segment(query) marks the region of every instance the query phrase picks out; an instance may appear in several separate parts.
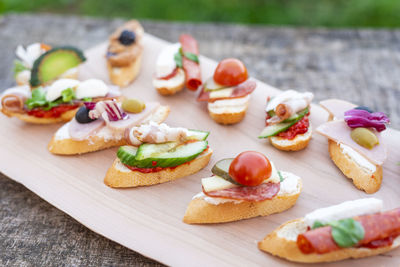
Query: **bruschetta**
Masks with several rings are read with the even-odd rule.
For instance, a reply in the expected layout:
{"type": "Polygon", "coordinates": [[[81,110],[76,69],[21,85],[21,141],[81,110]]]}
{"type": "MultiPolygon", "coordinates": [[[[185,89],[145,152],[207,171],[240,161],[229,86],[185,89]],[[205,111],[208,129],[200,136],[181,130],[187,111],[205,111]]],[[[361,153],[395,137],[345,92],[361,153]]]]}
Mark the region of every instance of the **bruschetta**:
{"type": "Polygon", "coordinates": [[[275,148],[286,151],[296,151],[304,149],[308,144],[312,136],[312,128],[309,121],[310,105],[313,98],[313,94],[309,92],[302,93],[292,90],[288,90],[268,99],[266,110],[266,126],[259,136],[259,138],[268,138],[270,142],[275,148]]]}
{"type": "Polygon", "coordinates": [[[382,212],[383,204],[381,200],[373,198],[366,198],[351,201],[347,201],[340,204],[324,208],[318,209],[308,214],[303,218],[293,220],[285,223],[268,235],[261,241],[258,244],[259,249],[274,255],[294,262],[311,263],[330,262],[353,258],[359,258],[372,256],[384,253],[392,250],[400,246],[400,208],[382,212]]]}
{"type": "Polygon", "coordinates": [[[74,119],[64,125],[57,131],[48,145],[49,151],[54,154],[67,155],[79,154],[96,151],[108,148],[127,144],[126,142],[125,133],[129,128],[150,122],[157,123],[163,122],[169,114],[169,106],[163,106],[156,102],[149,102],[145,103],[137,99],[124,99],[120,102],[114,99],[102,101],[96,103],[90,102],[86,102],[77,112],[74,119]]]}
{"type": "Polygon", "coordinates": [[[180,91],[185,87],[195,92],[202,83],[199,57],[199,53],[197,41],[190,35],[186,34],[182,34],[179,39],[179,43],[172,44],[165,46],[158,56],[156,63],[156,69],[155,76],[153,79],[153,85],[161,95],[173,95],[180,91]]]}
{"type": "Polygon", "coordinates": [[[387,156],[387,149],[381,137],[380,133],[386,129],[385,124],[389,123],[389,118],[381,112],[372,112],[368,107],[359,107],[349,102],[335,99],[320,101],[320,105],[329,112],[329,121],[319,126],[316,130],[318,133],[328,138],[328,147],[330,156],[332,160],[345,176],[352,180],[354,184],[357,188],[370,194],[378,191],[381,185],[383,176],[382,166],[387,156]]]}
{"type": "Polygon", "coordinates": [[[213,176],[202,179],[202,192],[194,196],[189,204],[183,219],[184,222],[190,224],[201,224],[230,222],[260,216],[266,216],[275,213],[279,213],[292,207],[296,202],[302,189],[302,183],[301,178],[289,172],[279,171],[275,168],[274,164],[264,155],[258,152],[250,151],[246,151],[238,155],[235,159],[231,158],[221,160],[216,163],[212,169],[213,176]]]}
{"type": "Polygon", "coordinates": [[[106,55],[108,72],[109,72],[109,76],[112,83],[121,87],[126,87],[135,80],[140,70],[143,51],[142,40],[144,34],[144,30],[140,23],[136,20],[132,20],[127,22],[116,30],[109,38],[109,44],[106,55]]]}
{"type": "Polygon", "coordinates": [[[221,124],[234,124],[243,120],[245,116],[249,103],[250,95],[256,88],[256,82],[249,79],[246,67],[239,59],[230,58],[220,61],[213,76],[207,80],[202,88],[202,90],[198,96],[197,101],[209,102],[207,107],[209,114],[214,121],[221,124]]]}
{"type": "Polygon", "coordinates": [[[128,145],[120,147],[117,153],[117,158],[107,172],[103,183],[114,188],[121,188],[153,185],[171,181],[196,173],[207,165],[212,155],[212,150],[208,145],[207,138],[210,133],[205,131],[191,130],[179,127],[174,128],[164,124],[150,123],[131,128],[128,132],[127,137],[128,145]]]}
{"type": "Polygon", "coordinates": [[[32,87],[36,87],[42,85],[47,85],[56,79],[63,78],[67,78],[76,79],[78,75],[78,67],[82,62],[87,61],[82,51],[75,47],[70,46],[54,47],[55,48],[43,43],[33,43],[25,48],[20,45],[17,47],[16,52],[18,59],[14,61],[14,75],[17,85],[21,86],[24,85],[29,85],[32,87]]]}
{"type": "Polygon", "coordinates": [[[74,79],[59,79],[50,85],[42,87],[38,87],[32,90],[29,85],[20,86],[8,89],[1,95],[1,112],[10,117],[16,117],[21,120],[29,123],[40,124],[47,124],[70,121],[74,117],[76,112],[83,103],[87,101],[97,102],[106,99],[119,98],[121,94],[118,87],[106,85],[102,80],[94,79],[86,80],[82,82],[74,79]]]}

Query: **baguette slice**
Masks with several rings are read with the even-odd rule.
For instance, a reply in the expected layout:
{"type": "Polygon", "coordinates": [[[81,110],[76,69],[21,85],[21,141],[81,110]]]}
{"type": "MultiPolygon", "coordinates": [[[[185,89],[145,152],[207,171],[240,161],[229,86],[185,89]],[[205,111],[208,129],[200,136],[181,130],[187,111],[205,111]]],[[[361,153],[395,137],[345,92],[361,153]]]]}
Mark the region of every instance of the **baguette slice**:
{"type": "Polygon", "coordinates": [[[23,113],[19,113],[7,111],[5,109],[1,109],[2,113],[9,117],[15,117],[19,119],[28,123],[39,124],[50,124],[62,122],[67,122],[71,120],[75,115],[75,114],[79,108],[77,108],[64,112],[60,117],[54,118],[41,118],[33,116],[23,113]]]}
{"type": "MultiPolygon", "coordinates": [[[[124,138],[117,140],[109,139],[111,140],[105,140],[103,137],[96,135],[91,136],[87,139],[79,141],[68,138],[64,139],[56,139],[55,134],[52,139],[48,145],[48,149],[51,153],[55,154],[64,155],[72,155],[86,153],[105,149],[113,147],[125,145],[127,144],[124,138]]],[[[151,121],[149,120],[159,123],[163,122],[167,117],[170,110],[168,106],[160,106],[156,111],[147,118],[144,122],[151,121]]]]}
{"type": "Polygon", "coordinates": [[[185,86],[185,75],[184,71],[180,68],[178,70],[177,76],[165,81],[159,80],[155,78],[153,80],[153,86],[155,87],[159,94],[166,96],[171,95],[173,95],[182,90],[185,86]],[[173,82],[170,80],[174,79],[173,82]]]}
{"type": "Polygon", "coordinates": [[[135,80],[140,71],[142,55],[143,51],[132,63],[127,66],[121,67],[114,67],[108,62],[107,61],[107,66],[109,74],[110,79],[112,83],[121,87],[125,87],[135,80]]]}
{"type": "Polygon", "coordinates": [[[303,254],[299,249],[296,242],[298,234],[305,232],[307,227],[303,219],[296,219],[285,223],[268,235],[261,241],[258,244],[259,249],[279,257],[286,259],[290,261],[306,263],[332,262],[352,258],[359,258],[377,255],[387,252],[399,246],[400,246],[400,237],[396,238],[391,246],[388,246],[374,249],[364,248],[345,248],[325,254],[318,254],[314,253],[310,254],[303,254]]]}
{"type": "Polygon", "coordinates": [[[209,109],[209,113],[212,119],[218,123],[220,124],[227,125],[234,124],[238,123],[244,119],[246,113],[247,107],[246,109],[240,112],[234,113],[214,113],[210,110],[209,109]]]}
{"type": "Polygon", "coordinates": [[[144,173],[130,170],[122,164],[118,158],[114,160],[113,164],[107,172],[103,182],[108,186],[115,188],[121,188],[143,186],[153,185],[175,180],[195,173],[199,171],[207,165],[212,155],[212,150],[208,148],[192,161],[185,163],[174,168],[166,168],[160,171],[151,173],[144,173]]]}
{"type": "Polygon", "coordinates": [[[383,174],[382,166],[376,164],[376,171],[372,173],[365,170],[358,165],[353,159],[349,157],[341,151],[340,146],[335,142],[331,140],[328,140],[329,149],[329,153],[332,160],[335,164],[342,172],[346,177],[352,180],[354,184],[358,189],[363,190],[367,193],[370,194],[377,192],[380,188],[382,182],[383,174]]]}
{"type": "Polygon", "coordinates": [[[268,138],[271,144],[276,148],[285,151],[298,151],[303,149],[306,148],[312,136],[312,129],[311,125],[310,125],[307,132],[303,134],[298,134],[294,139],[290,140],[281,137],[275,136],[268,138]]]}
{"type": "Polygon", "coordinates": [[[216,205],[208,203],[202,198],[193,198],[189,204],[183,219],[183,222],[190,224],[222,223],[223,223],[261,216],[266,216],[284,211],[292,207],[296,202],[302,189],[302,182],[299,178],[296,193],[277,196],[271,199],[258,202],[243,201],[239,203],[231,202],[227,202],[216,205]]]}

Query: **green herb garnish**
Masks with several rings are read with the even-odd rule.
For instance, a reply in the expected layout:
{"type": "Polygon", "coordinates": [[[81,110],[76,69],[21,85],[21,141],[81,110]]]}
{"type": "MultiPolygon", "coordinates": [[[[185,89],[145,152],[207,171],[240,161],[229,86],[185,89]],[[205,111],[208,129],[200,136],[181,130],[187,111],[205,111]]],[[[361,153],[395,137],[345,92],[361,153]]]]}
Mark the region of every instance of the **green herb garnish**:
{"type": "Polygon", "coordinates": [[[46,111],[50,109],[63,103],[72,103],[72,100],[76,99],[76,97],[73,89],[72,88],[68,88],[62,91],[61,95],[62,96],[53,101],[47,101],[46,98],[46,94],[45,90],[41,87],[40,87],[33,90],[32,91],[32,97],[26,100],[25,104],[26,104],[29,110],[39,107],[46,111]]]}
{"type": "Polygon", "coordinates": [[[283,176],[282,176],[280,171],[277,171],[280,179],[280,182],[283,182],[284,180],[283,176]]]}
{"type": "Polygon", "coordinates": [[[184,56],[190,60],[195,62],[198,63],[199,63],[199,59],[197,55],[193,53],[188,52],[184,52],[184,56]]]}
{"type": "Polygon", "coordinates": [[[21,72],[25,70],[29,70],[29,68],[28,68],[23,64],[24,63],[18,60],[15,60],[14,63],[14,78],[21,72]]]}
{"type": "Polygon", "coordinates": [[[183,57],[185,57],[190,60],[194,62],[199,63],[199,59],[197,55],[193,53],[187,52],[183,52],[182,47],[181,47],[178,52],[174,55],[174,59],[177,66],[177,67],[182,68],[183,66],[183,62],[182,64],[183,57]]]}
{"type": "Polygon", "coordinates": [[[179,52],[177,52],[174,56],[175,64],[176,62],[177,67],[181,68],[183,67],[182,60],[182,54],[179,52]]]}

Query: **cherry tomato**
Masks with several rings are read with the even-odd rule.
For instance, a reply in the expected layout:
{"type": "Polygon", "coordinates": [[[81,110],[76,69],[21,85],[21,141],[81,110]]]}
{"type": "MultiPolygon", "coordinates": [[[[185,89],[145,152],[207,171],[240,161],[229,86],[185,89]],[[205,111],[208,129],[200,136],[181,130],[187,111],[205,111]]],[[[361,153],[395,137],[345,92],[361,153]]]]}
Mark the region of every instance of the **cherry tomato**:
{"type": "Polygon", "coordinates": [[[267,157],[261,153],[253,151],[247,151],[239,154],[232,162],[229,169],[229,173],[230,177],[240,184],[246,186],[256,186],[261,184],[264,180],[268,179],[271,175],[271,165],[267,157]]]}
{"type": "Polygon", "coordinates": [[[237,85],[245,81],[248,77],[248,73],[246,68],[244,64],[240,60],[232,58],[228,58],[221,61],[218,65],[216,69],[213,77],[215,82],[222,85],[227,86],[232,86],[237,85]]]}

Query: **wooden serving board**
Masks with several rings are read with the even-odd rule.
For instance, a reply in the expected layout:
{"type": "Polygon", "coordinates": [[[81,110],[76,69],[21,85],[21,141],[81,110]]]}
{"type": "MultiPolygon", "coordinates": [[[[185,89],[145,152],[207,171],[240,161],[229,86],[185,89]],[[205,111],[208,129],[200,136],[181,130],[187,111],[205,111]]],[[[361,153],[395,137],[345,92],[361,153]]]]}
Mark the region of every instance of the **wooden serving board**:
{"type": "MultiPolygon", "coordinates": [[[[54,156],[47,151],[47,144],[60,125],[43,126],[26,124],[18,120],[0,116],[0,172],[21,183],[50,203],[68,214],[92,230],[135,251],[169,265],[180,266],[247,266],[256,265],[275,266],[282,265],[289,266],[296,265],[257,250],[257,242],[279,225],[289,220],[300,217],[312,210],[348,200],[372,196],[383,199],[387,210],[400,206],[400,166],[396,165],[400,158],[400,132],[390,129],[383,135],[389,149],[389,156],[384,165],[382,188],[375,195],[368,195],[356,189],[351,182],[342,175],[329,158],[326,139],[315,133],[307,149],[301,152],[289,153],[276,150],[265,140],[256,139],[264,125],[266,97],[279,91],[261,82],[252,95],[248,113],[244,121],[234,126],[222,126],[215,123],[207,114],[206,104],[196,102],[194,93],[187,90],[172,97],[161,97],[152,86],[152,78],[157,55],[166,42],[146,34],[144,40],[144,54],[142,68],[138,79],[129,87],[124,89],[124,94],[149,101],[156,100],[171,107],[171,113],[166,122],[170,125],[212,131],[208,139],[214,154],[209,165],[197,174],[172,182],[155,186],[129,189],[111,189],[103,184],[104,175],[116,156],[117,148],[78,156],[54,156]],[[228,157],[233,157],[244,150],[256,150],[266,154],[279,169],[292,172],[303,178],[303,191],[296,205],[288,211],[275,215],[216,225],[186,225],[182,221],[187,205],[195,194],[201,190],[200,178],[210,176],[210,169],[217,160],[228,157]]],[[[94,78],[108,79],[104,56],[107,44],[103,43],[87,51],[88,61],[81,69],[81,79],[94,78]]],[[[363,259],[330,264],[329,266],[339,266],[344,263],[356,266],[392,266],[400,261],[400,248],[384,255],[363,259]]],[[[315,104],[311,112],[311,121],[314,127],[327,120],[327,113],[315,104]]],[[[217,62],[201,57],[203,80],[212,75],[217,62]]]]}

